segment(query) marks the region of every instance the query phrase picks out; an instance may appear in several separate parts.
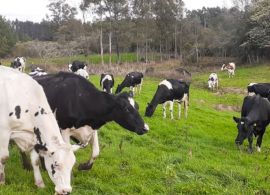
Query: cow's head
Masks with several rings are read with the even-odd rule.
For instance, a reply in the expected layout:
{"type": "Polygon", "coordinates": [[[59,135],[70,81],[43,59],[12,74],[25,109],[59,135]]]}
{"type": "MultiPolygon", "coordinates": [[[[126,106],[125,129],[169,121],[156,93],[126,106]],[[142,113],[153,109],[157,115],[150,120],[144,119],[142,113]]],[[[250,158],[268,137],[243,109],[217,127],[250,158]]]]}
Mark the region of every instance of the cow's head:
{"type": "Polygon", "coordinates": [[[138,106],[134,100],[128,93],[124,92],[116,96],[116,104],[114,112],[113,112],[115,121],[123,127],[140,135],[141,135],[148,132],[149,128],[147,124],[145,123],[144,122],[137,109],[135,109],[139,107],[138,106]]]}
{"type": "Polygon", "coordinates": [[[244,117],[241,118],[233,117],[234,120],[237,124],[238,134],[235,140],[235,143],[238,145],[242,145],[243,141],[251,135],[253,134],[253,130],[254,130],[253,124],[248,118],[244,117]]]}
{"type": "Polygon", "coordinates": [[[11,67],[15,69],[19,69],[21,67],[21,63],[19,59],[18,58],[16,59],[11,63],[11,67]]]}
{"type": "Polygon", "coordinates": [[[227,70],[227,65],[225,64],[223,64],[221,68],[222,72],[224,70],[227,70]]]}
{"type": "Polygon", "coordinates": [[[51,151],[45,147],[41,147],[39,148],[36,144],[35,148],[37,152],[38,151],[39,154],[44,157],[45,165],[46,168],[48,172],[49,176],[55,185],[55,193],[58,194],[63,195],[70,194],[72,190],[71,183],[71,175],[72,169],[75,163],[75,156],[73,152],[75,149],[71,148],[76,146],[62,145],[58,145],[60,146],[56,149],[52,150],[51,151]]]}
{"type": "Polygon", "coordinates": [[[154,112],[156,107],[155,107],[150,103],[148,103],[145,113],[145,116],[150,117],[152,116],[154,112]]]}
{"type": "Polygon", "coordinates": [[[210,79],[209,77],[208,83],[208,87],[211,88],[213,87],[213,82],[212,78],[213,80],[212,76],[210,79]]]}

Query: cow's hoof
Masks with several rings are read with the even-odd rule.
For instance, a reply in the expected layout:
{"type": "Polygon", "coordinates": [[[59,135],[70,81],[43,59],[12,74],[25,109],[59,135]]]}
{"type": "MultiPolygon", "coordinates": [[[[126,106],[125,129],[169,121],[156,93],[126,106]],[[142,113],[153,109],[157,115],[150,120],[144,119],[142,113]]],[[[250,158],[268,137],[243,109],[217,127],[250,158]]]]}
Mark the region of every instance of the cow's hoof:
{"type": "Polygon", "coordinates": [[[89,170],[93,167],[93,163],[92,163],[86,162],[88,163],[83,163],[79,165],[78,170],[89,170]]]}
{"type": "Polygon", "coordinates": [[[44,182],[41,180],[37,181],[36,180],[35,185],[39,188],[44,188],[45,186],[44,182]]]}
{"type": "Polygon", "coordinates": [[[253,149],[251,148],[249,148],[248,151],[249,154],[252,154],[253,153],[253,149]]]}

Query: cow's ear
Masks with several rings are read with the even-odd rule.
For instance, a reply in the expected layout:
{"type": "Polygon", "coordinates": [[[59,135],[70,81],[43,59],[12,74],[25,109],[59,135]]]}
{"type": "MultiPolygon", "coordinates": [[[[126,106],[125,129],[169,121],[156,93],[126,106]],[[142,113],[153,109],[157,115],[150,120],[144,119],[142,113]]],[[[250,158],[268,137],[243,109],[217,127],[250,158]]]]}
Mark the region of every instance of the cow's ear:
{"type": "Polygon", "coordinates": [[[239,123],[241,119],[234,116],[233,115],[233,120],[237,123],[239,123]]]}

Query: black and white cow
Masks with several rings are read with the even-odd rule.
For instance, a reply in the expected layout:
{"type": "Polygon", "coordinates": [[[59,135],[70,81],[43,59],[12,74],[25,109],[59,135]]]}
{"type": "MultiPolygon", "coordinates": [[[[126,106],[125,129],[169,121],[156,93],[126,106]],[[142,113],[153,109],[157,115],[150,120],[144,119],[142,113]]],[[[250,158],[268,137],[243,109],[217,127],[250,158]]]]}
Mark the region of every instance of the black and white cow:
{"type": "Polygon", "coordinates": [[[33,69],[32,69],[30,73],[29,71],[29,75],[33,77],[38,76],[47,75],[47,74],[44,69],[42,69],[38,67],[33,69]]]}
{"type": "Polygon", "coordinates": [[[114,121],[123,127],[140,135],[146,133],[149,129],[148,125],[144,123],[144,122],[136,109],[136,104],[133,98],[127,93],[122,93],[117,96],[100,91],[91,83],[85,79],[74,74],[66,72],[61,72],[54,75],[48,75],[40,77],[36,77],[37,82],[42,86],[44,90],[52,110],[55,112],[56,118],[61,129],[62,135],[65,141],[69,142],[71,136],[76,138],[83,146],[87,145],[89,141],[92,141],[93,150],[91,159],[85,163],[80,165],[78,169],[85,170],[90,169],[99,153],[98,136],[96,130],[108,122],[114,121]]]}
{"type": "Polygon", "coordinates": [[[26,64],[26,59],[23,57],[16,57],[12,63],[11,61],[11,68],[17,69],[18,70],[22,72],[26,71],[25,70],[26,64]]]}
{"type": "Polygon", "coordinates": [[[218,77],[216,73],[212,73],[209,75],[208,82],[208,88],[212,90],[216,89],[214,88],[218,89],[218,77]]]}
{"type": "Polygon", "coordinates": [[[179,108],[178,113],[178,117],[180,120],[181,114],[181,103],[184,102],[185,117],[187,118],[187,114],[189,101],[189,84],[186,84],[188,83],[173,79],[166,79],[159,83],[157,90],[150,104],[149,102],[145,112],[145,116],[150,117],[152,116],[158,104],[163,104],[163,115],[165,119],[166,117],[166,104],[170,103],[170,107],[171,119],[173,119],[173,101],[179,102],[178,103],[179,108]]]}
{"type": "Polygon", "coordinates": [[[133,93],[134,95],[135,93],[135,88],[137,92],[138,89],[137,88],[139,85],[139,94],[141,91],[143,80],[143,73],[139,72],[131,72],[127,74],[121,84],[118,85],[116,90],[116,94],[120,93],[123,89],[123,88],[128,87],[130,87],[130,89],[133,93]]]}
{"type": "Polygon", "coordinates": [[[69,64],[69,71],[81,76],[87,79],[89,78],[89,75],[87,71],[87,67],[86,63],[76,60],[71,63],[73,64],[69,64]]]}
{"type": "Polygon", "coordinates": [[[251,83],[247,86],[248,94],[251,95],[258,94],[265,98],[269,98],[269,102],[270,100],[270,83],[251,83]]]}
{"type": "Polygon", "coordinates": [[[34,172],[35,184],[39,187],[44,187],[44,183],[39,168],[39,155],[44,157],[45,162],[45,166],[51,179],[55,185],[55,192],[58,194],[67,194],[72,191],[71,184],[70,184],[72,168],[75,163],[75,157],[70,144],[65,143],[59,131],[59,127],[41,86],[27,74],[23,74],[8,67],[0,66],[0,85],[1,89],[0,98],[0,164],[0,184],[5,184],[5,175],[4,170],[5,164],[9,156],[9,152],[8,147],[10,140],[14,140],[20,149],[25,152],[30,152],[31,156],[31,161],[34,172]]]}
{"type": "Polygon", "coordinates": [[[80,69],[82,69],[87,70],[87,66],[86,63],[76,60],[71,63],[73,64],[69,64],[69,70],[70,72],[74,72],[74,73],[78,71],[80,69]]]}
{"type": "Polygon", "coordinates": [[[221,68],[222,72],[223,70],[227,70],[228,72],[229,78],[234,76],[235,74],[235,72],[236,66],[234,62],[231,62],[227,64],[223,64],[221,68]]]}
{"type": "Polygon", "coordinates": [[[114,85],[114,78],[112,74],[106,74],[102,73],[101,76],[100,81],[100,85],[103,91],[107,92],[108,93],[112,93],[112,89],[114,85]]]}
{"type": "Polygon", "coordinates": [[[237,138],[236,136],[235,142],[238,146],[242,144],[245,139],[248,138],[249,144],[249,151],[252,152],[252,150],[253,134],[256,138],[258,136],[256,145],[257,149],[260,153],[261,149],[262,139],[265,132],[265,130],[267,126],[270,122],[270,103],[267,99],[263,98],[259,95],[255,95],[253,96],[246,96],[244,99],[241,112],[241,118],[233,117],[234,121],[237,123],[238,133],[237,138]]]}

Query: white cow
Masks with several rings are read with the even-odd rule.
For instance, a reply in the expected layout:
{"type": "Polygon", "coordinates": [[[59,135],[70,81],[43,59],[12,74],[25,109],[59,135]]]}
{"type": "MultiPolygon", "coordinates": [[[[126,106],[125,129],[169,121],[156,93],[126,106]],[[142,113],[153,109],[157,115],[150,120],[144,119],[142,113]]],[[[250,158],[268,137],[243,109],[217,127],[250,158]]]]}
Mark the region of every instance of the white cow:
{"type": "Polygon", "coordinates": [[[11,67],[20,71],[23,72],[25,71],[26,63],[26,59],[23,57],[16,57],[12,63],[11,62],[11,67]]]}
{"type": "Polygon", "coordinates": [[[235,72],[236,66],[234,62],[230,62],[232,63],[224,64],[222,65],[221,70],[224,71],[222,70],[227,70],[228,72],[229,78],[234,76],[235,74],[235,72]]]}
{"type": "Polygon", "coordinates": [[[215,88],[218,89],[218,84],[219,80],[218,82],[218,77],[216,73],[211,73],[208,80],[208,85],[209,89],[214,90],[215,88]]]}
{"type": "Polygon", "coordinates": [[[44,183],[39,168],[39,155],[44,157],[46,169],[47,169],[49,176],[55,185],[55,192],[58,194],[67,194],[71,192],[72,188],[70,183],[72,167],[74,166],[75,161],[75,157],[70,144],[65,143],[60,133],[57,122],[50,108],[43,90],[41,86],[27,74],[21,73],[8,67],[0,66],[0,86],[1,90],[0,97],[0,166],[0,183],[5,184],[5,178],[4,167],[9,155],[8,145],[10,140],[14,140],[21,150],[25,152],[30,152],[31,160],[34,172],[35,184],[39,187],[44,187],[44,183]]]}

